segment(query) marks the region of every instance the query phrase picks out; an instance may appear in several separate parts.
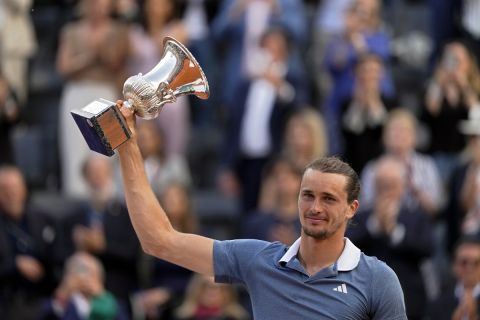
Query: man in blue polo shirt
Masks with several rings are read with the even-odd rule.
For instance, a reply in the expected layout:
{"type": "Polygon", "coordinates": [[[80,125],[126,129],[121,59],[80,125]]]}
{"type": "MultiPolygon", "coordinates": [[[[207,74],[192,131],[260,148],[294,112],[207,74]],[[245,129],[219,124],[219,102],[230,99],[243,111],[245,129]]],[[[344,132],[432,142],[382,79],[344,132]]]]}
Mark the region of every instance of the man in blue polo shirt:
{"type": "Polygon", "coordinates": [[[144,171],[142,158],[137,145],[132,111],[124,107],[122,101],[118,101],[118,107],[126,118],[133,137],[118,148],[121,164],[125,193],[131,219],[143,248],[147,253],[203,274],[212,275],[220,282],[237,282],[245,284],[251,296],[254,316],[257,320],[280,319],[296,320],[313,319],[407,319],[401,286],[395,274],[385,263],[363,254],[344,236],[348,222],[356,213],[359,205],[358,198],[360,187],[358,176],[349,165],[336,158],[322,158],[307,166],[303,174],[298,200],[299,215],[302,226],[301,237],[290,247],[277,242],[272,243],[258,240],[242,240],[218,241],[197,235],[180,233],[174,230],[152,191],[144,171]]]}

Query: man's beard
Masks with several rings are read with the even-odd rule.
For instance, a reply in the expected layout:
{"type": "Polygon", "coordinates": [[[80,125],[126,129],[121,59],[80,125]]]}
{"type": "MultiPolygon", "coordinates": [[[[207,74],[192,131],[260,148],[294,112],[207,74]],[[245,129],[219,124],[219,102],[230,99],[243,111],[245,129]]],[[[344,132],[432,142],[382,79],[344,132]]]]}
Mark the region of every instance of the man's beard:
{"type": "Polygon", "coordinates": [[[303,231],[306,235],[318,240],[324,240],[328,238],[331,234],[326,229],[315,231],[307,229],[309,228],[302,227],[303,231]]]}
{"type": "Polygon", "coordinates": [[[342,223],[340,222],[335,222],[329,229],[328,226],[319,230],[315,230],[314,228],[310,228],[303,226],[302,227],[303,233],[306,235],[318,240],[324,240],[328,238],[334,234],[342,227],[342,223]]]}

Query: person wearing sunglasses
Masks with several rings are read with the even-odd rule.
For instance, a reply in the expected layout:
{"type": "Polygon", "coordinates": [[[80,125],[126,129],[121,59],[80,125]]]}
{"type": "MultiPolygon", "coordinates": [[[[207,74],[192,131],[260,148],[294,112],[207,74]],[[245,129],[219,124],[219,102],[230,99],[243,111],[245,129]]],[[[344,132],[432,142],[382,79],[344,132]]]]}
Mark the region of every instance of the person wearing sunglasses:
{"type": "Polygon", "coordinates": [[[465,236],[459,240],[455,249],[452,264],[452,269],[453,281],[447,285],[438,298],[433,301],[429,307],[427,319],[431,319],[440,320],[444,319],[461,320],[468,320],[479,319],[480,303],[480,238],[475,236],[465,236]]]}

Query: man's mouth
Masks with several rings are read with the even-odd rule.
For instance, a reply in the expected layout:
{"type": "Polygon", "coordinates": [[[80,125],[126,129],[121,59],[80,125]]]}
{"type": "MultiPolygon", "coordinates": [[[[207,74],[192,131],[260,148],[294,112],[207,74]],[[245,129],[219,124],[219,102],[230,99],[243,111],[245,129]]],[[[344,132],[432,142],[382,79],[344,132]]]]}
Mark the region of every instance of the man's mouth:
{"type": "Polygon", "coordinates": [[[328,222],[328,217],[321,215],[307,215],[306,218],[307,219],[313,222],[321,222],[323,221],[328,222]]]}

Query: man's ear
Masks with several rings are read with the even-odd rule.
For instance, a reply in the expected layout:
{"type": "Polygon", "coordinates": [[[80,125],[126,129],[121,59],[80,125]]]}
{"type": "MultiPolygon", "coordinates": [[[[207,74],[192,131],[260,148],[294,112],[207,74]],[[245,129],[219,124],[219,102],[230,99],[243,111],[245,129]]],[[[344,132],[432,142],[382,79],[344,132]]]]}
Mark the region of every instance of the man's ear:
{"type": "Polygon", "coordinates": [[[359,201],[357,200],[353,200],[349,205],[349,210],[348,217],[349,219],[353,218],[357,211],[358,211],[359,205],[359,201]]]}

